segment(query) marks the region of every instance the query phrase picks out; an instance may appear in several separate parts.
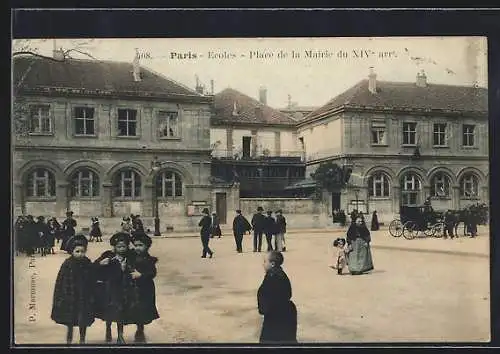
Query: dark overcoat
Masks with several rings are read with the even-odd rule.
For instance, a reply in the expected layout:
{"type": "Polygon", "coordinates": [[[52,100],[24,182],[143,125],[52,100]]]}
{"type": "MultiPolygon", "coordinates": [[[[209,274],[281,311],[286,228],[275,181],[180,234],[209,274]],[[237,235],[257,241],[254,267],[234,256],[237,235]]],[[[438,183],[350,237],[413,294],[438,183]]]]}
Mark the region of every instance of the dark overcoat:
{"type": "Polygon", "coordinates": [[[239,214],[233,219],[233,232],[235,236],[244,234],[252,229],[252,227],[248,221],[243,215],[239,214]]]}
{"type": "Polygon", "coordinates": [[[124,324],[135,324],[138,311],[139,291],[136,282],[132,279],[131,274],[135,266],[135,253],[131,249],[126,256],[126,267],[123,271],[119,261],[115,258],[116,254],[111,251],[106,251],[93,262],[97,268],[97,279],[95,287],[95,309],[96,317],[104,321],[117,322],[124,324]],[[108,257],[110,261],[108,265],[100,265],[100,261],[108,257]]]}
{"type": "Polygon", "coordinates": [[[371,231],[375,231],[379,230],[379,224],[378,217],[376,212],[373,212],[371,222],[371,231]]]}
{"type": "Polygon", "coordinates": [[[51,315],[51,319],[57,323],[69,326],[90,326],[94,321],[93,300],[92,291],[95,280],[94,266],[89,258],[85,257],[81,259],[77,259],[71,256],[64,261],[58,273],[55,285],[53,297],[53,303],[51,315]]]}
{"type": "Polygon", "coordinates": [[[94,237],[102,237],[102,233],[101,231],[99,222],[93,222],[91,226],[91,230],[89,236],[94,237]]]}
{"type": "Polygon", "coordinates": [[[138,289],[139,297],[139,303],[137,307],[136,319],[135,324],[149,324],[154,320],[159,318],[159,315],[156,306],[155,288],[154,279],[157,273],[156,265],[158,258],[148,255],[137,255],[135,259],[135,268],[141,275],[140,277],[134,280],[138,289]]]}
{"type": "Polygon", "coordinates": [[[297,342],[296,334],[297,330],[297,312],[295,304],[291,301],[292,291],[290,282],[286,274],[281,267],[273,267],[267,272],[261,285],[258,290],[257,296],[259,313],[264,316],[260,338],[260,343],[286,342],[290,343],[297,342]]]}
{"type": "Polygon", "coordinates": [[[61,250],[67,251],[67,243],[70,238],[74,236],[75,236],[75,229],[77,225],[77,221],[72,218],[68,218],[63,221],[62,228],[62,233],[61,250]]]}

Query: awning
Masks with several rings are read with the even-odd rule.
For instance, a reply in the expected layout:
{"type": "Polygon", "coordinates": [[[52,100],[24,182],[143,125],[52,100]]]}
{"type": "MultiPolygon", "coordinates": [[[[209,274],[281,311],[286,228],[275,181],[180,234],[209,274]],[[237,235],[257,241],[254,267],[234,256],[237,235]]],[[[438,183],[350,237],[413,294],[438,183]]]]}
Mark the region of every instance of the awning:
{"type": "Polygon", "coordinates": [[[314,188],[317,186],[317,182],[314,180],[309,178],[295,183],[284,188],[286,190],[306,189],[307,188],[314,188]]]}

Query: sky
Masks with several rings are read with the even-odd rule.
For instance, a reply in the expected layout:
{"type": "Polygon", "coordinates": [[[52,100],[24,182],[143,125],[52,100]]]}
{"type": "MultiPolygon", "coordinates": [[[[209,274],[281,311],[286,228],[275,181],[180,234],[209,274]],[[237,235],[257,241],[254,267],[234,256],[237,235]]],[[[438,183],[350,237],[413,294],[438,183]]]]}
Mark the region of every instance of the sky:
{"type": "MultiPolygon", "coordinates": [[[[230,87],[257,99],[259,88],[263,86],[267,89],[267,102],[271,107],[282,108],[288,106],[289,98],[300,106],[322,106],[334,97],[368,76],[369,68],[373,67],[379,81],[415,82],[417,73],[424,69],[428,83],[487,87],[487,41],[485,37],[397,37],[371,38],[271,38],[155,39],[101,39],[81,40],[55,39],[56,46],[66,49],[76,48],[92,55],[95,59],[132,62],[137,49],[141,57],[140,64],[194,89],[197,76],[210,92],[210,81],[214,80],[214,93],[230,87]]],[[[51,55],[54,44],[54,39],[14,40],[13,51],[27,45],[43,55],[51,55]]],[[[89,58],[74,51],[74,58],[89,58]]]]}

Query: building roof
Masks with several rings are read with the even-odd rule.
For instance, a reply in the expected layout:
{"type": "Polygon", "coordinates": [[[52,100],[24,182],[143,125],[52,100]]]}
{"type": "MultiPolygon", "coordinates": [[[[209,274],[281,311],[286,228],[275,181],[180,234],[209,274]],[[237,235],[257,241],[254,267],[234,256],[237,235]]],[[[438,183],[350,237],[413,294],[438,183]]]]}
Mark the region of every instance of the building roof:
{"type": "Polygon", "coordinates": [[[13,73],[14,85],[22,81],[21,89],[32,91],[47,91],[47,89],[68,89],[72,92],[83,90],[88,93],[96,91],[103,94],[156,97],[154,96],[201,97],[203,96],[183,85],[141,66],[141,81],[134,81],[132,63],[125,62],[71,59],[60,61],[32,56],[20,56],[13,59],[13,73]]]}
{"type": "Polygon", "coordinates": [[[441,111],[453,113],[466,112],[486,113],[488,109],[488,89],[476,87],[429,84],[425,87],[420,87],[413,83],[377,81],[377,92],[373,95],[368,89],[368,82],[366,78],[334,98],[323,106],[306,116],[301,123],[316,119],[340,108],[351,108],[374,109],[416,111],[441,111]]]}
{"type": "Polygon", "coordinates": [[[257,100],[231,88],[226,88],[214,96],[214,105],[215,115],[212,122],[224,123],[257,124],[288,125],[293,126],[297,123],[292,117],[275,109],[263,104],[257,100]]]}

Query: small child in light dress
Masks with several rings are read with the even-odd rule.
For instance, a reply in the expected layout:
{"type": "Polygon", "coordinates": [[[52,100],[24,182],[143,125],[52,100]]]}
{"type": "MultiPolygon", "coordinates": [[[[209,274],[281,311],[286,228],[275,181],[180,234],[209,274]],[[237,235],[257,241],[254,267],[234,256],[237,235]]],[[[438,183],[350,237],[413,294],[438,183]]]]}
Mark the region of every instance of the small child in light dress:
{"type": "Polygon", "coordinates": [[[347,265],[347,256],[349,252],[349,246],[346,245],[346,240],[343,238],[338,238],[333,242],[333,246],[336,248],[335,261],[335,265],[332,266],[332,268],[337,269],[337,273],[338,275],[342,275],[343,270],[347,265]]]}

